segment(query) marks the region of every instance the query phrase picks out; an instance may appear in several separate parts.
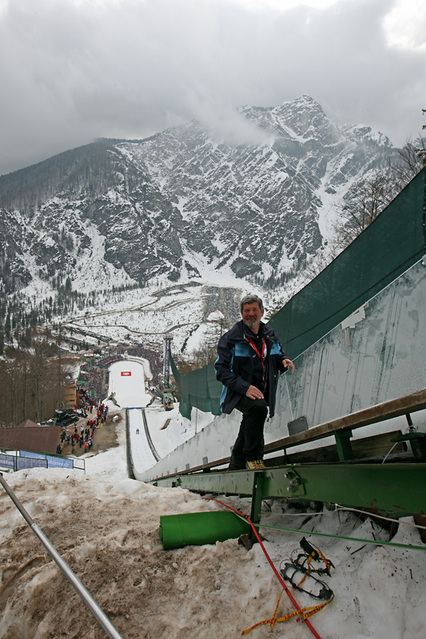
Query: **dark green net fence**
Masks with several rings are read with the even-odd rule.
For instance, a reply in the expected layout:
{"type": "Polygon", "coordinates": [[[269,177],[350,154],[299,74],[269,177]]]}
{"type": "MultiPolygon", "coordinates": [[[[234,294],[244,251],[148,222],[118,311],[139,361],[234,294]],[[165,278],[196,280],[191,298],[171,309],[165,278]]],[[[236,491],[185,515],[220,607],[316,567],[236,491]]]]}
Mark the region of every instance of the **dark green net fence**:
{"type": "MultiPolygon", "coordinates": [[[[375,220],[327,267],[314,279],[293,297],[269,322],[277,331],[287,353],[294,358],[327,333],[421,258],[426,251],[426,169],[423,169],[375,220]]],[[[180,391],[180,412],[185,417],[190,418],[192,406],[216,415],[220,412],[219,403],[222,386],[217,382],[213,364],[181,376],[172,360],[172,371],[180,391]]]]}

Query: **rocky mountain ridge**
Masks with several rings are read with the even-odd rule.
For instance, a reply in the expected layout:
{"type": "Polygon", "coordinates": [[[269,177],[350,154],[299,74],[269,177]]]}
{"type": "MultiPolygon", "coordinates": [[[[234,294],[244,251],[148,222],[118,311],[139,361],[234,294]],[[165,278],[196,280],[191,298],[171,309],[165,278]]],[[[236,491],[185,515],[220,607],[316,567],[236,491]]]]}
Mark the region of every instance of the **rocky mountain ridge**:
{"type": "Polygon", "coordinates": [[[353,125],[341,126],[331,121],[312,98],[305,96],[272,108],[243,107],[236,118],[231,142],[191,121],[144,140],[100,140],[0,178],[0,289],[6,296],[20,293],[39,301],[57,295],[58,291],[85,293],[121,287],[159,287],[196,280],[225,285],[231,280],[266,291],[296,287],[294,283],[306,263],[324,249],[347,193],[397,152],[386,137],[368,127],[353,125]]]}

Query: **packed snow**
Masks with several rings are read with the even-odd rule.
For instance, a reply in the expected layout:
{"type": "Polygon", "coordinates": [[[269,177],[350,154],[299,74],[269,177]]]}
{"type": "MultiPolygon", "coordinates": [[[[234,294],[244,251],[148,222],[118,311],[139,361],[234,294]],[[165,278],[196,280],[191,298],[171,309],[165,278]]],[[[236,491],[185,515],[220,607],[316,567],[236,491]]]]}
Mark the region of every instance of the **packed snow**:
{"type": "MultiPolygon", "coordinates": [[[[144,362],[134,359],[132,360],[122,360],[112,363],[109,369],[109,395],[113,395],[119,406],[123,406],[127,408],[133,408],[136,406],[144,406],[150,401],[151,397],[145,390],[145,381],[144,362]]],[[[146,366],[148,361],[144,360],[146,366]]]]}
{"type": "MultiPolygon", "coordinates": [[[[264,502],[261,531],[264,547],[277,570],[295,553],[301,553],[300,539],[304,537],[332,563],[331,574],[318,576],[334,594],[334,599],[309,620],[311,627],[294,617],[270,626],[282,588],[259,542],[248,551],[234,539],[201,546],[186,546],[173,550],[163,550],[159,534],[160,516],[224,509],[220,504],[179,488],[160,488],[128,478],[124,407],[131,406],[130,414],[144,406],[151,438],[158,453],[163,455],[194,433],[194,424],[178,416],[175,410],[166,413],[158,402],[150,403],[136,362],[127,361],[111,367],[110,388],[116,403],[108,401],[111,413],[116,411],[117,446],[97,455],[85,454],[85,471],[40,468],[5,474],[4,478],[30,515],[72,569],[124,639],[158,638],[179,639],[210,637],[229,639],[265,620],[247,634],[254,639],[269,637],[300,639],[313,636],[331,639],[424,639],[426,616],[426,548],[411,518],[402,520],[390,546],[388,530],[369,518],[361,520],[354,511],[336,508],[329,510],[311,503],[291,506],[282,501],[264,502]]],[[[30,638],[34,639],[59,638],[100,639],[107,636],[31,531],[5,491],[0,490],[0,639],[30,638]]],[[[314,606],[323,602],[293,588],[291,592],[300,607],[314,606]]],[[[250,500],[219,496],[220,500],[245,513],[250,513],[250,500]]],[[[282,618],[296,609],[285,592],[274,616],[282,618]]]]}

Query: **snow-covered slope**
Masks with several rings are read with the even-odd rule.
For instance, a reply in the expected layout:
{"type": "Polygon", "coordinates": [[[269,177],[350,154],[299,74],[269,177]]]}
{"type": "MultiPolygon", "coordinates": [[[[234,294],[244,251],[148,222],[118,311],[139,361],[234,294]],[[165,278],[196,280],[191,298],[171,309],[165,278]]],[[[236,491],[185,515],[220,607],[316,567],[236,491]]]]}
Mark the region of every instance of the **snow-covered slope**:
{"type": "Polygon", "coordinates": [[[137,288],[139,298],[175,284],[217,286],[216,307],[223,311],[219,288],[231,286],[233,297],[241,290],[257,289],[282,304],[306,280],[305,265],[326,251],[347,192],[396,152],[387,138],[366,127],[334,124],[312,98],[304,97],[272,108],[243,107],[236,115],[236,130],[219,139],[194,121],[175,127],[144,140],[104,140],[66,152],[39,164],[0,178],[0,289],[6,296],[15,294],[14,303],[35,310],[35,315],[47,319],[114,308],[115,292],[137,288]]]}
{"type": "MultiPolygon", "coordinates": [[[[123,637],[145,638],[196,639],[202,636],[222,639],[241,636],[242,631],[273,617],[282,588],[258,543],[248,552],[233,539],[204,546],[188,546],[174,550],[163,550],[159,533],[160,516],[221,510],[218,504],[179,488],[158,488],[127,478],[125,435],[122,424],[117,430],[120,446],[86,460],[86,471],[36,468],[7,474],[7,482],[36,523],[123,637]]],[[[423,639],[426,552],[402,545],[423,546],[411,518],[404,520],[392,542],[401,546],[386,546],[390,533],[369,518],[362,522],[353,512],[342,509],[317,511],[310,504],[303,509],[279,502],[265,504],[262,515],[264,546],[277,571],[294,553],[301,552],[299,541],[303,535],[334,563],[330,576],[319,577],[334,593],[334,601],[309,619],[318,637],[340,639],[423,639]]],[[[39,543],[4,490],[0,489],[0,638],[25,637],[80,637],[102,639],[106,634],[39,543]]],[[[262,625],[248,635],[254,639],[271,635],[277,639],[302,639],[313,636],[306,624],[292,620],[262,625]]],[[[293,595],[300,607],[315,605],[322,602],[304,593],[293,591],[293,595]]],[[[222,500],[245,513],[250,513],[250,501],[226,497],[222,500]]],[[[276,614],[280,618],[295,610],[289,598],[284,593],[276,614]]]]}

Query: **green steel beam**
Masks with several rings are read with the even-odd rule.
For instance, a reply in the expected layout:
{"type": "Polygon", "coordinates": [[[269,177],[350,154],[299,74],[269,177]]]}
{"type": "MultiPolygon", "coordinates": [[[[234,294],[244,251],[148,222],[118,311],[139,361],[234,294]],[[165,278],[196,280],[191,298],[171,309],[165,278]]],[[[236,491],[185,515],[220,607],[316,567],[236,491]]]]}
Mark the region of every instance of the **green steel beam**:
{"type": "MultiPolygon", "coordinates": [[[[264,491],[264,486],[267,479],[264,473],[251,473],[254,475],[252,497],[251,510],[250,519],[253,524],[258,524],[261,520],[261,512],[262,502],[264,491]]],[[[252,529],[249,534],[249,538],[254,542],[254,535],[252,529]]],[[[257,532],[259,533],[258,527],[256,527],[257,532]]]]}
{"type": "Polygon", "coordinates": [[[420,514],[426,514],[426,463],[355,464],[344,463],[340,464],[294,465],[273,468],[262,471],[234,471],[185,474],[156,480],[152,483],[157,486],[181,487],[194,492],[228,495],[253,496],[257,502],[261,499],[286,499],[292,501],[318,501],[342,504],[346,506],[373,509],[381,513],[398,517],[420,514]],[[262,481],[254,483],[254,473],[261,473],[262,481]]]}
{"type": "Polygon", "coordinates": [[[343,429],[334,433],[336,444],[338,456],[340,461],[349,461],[354,459],[354,456],[351,443],[352,431],[351,429],[343,429]]]}

